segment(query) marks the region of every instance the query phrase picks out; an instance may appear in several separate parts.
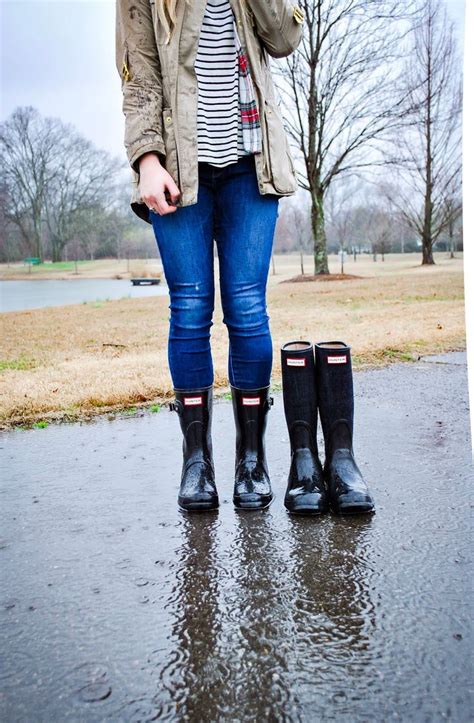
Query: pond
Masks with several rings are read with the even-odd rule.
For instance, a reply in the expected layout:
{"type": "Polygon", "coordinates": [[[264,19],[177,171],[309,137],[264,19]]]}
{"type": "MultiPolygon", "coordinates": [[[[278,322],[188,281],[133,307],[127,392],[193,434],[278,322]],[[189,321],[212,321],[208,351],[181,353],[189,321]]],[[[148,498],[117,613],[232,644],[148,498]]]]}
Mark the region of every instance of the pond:
{"type": "Polygon", "coordinates": [[[130,279],[88,279],[66,280],[25,280],[16,280],[0,281],[0,308],[2,312],[17,311],[53,306],[111,299],[130,298],[141,298],[149,296],[167,295],[168,291],[167,284],[162,282],[158,285],[132,286],[130,279]]]}

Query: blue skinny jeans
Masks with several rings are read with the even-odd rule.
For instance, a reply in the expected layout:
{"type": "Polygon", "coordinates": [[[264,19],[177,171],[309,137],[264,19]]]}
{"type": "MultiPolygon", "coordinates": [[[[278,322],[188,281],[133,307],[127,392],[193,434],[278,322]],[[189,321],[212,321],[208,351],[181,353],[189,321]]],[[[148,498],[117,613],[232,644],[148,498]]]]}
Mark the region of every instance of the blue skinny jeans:
{"type": "Polygon", "coordinates": [[[228,378],[233,386],[248,390],[267,386],[270,382],[272,363],[272,342],[266,305],[266,288],[280,196],[273,194],[260,195],[258,186],[253,155],[249,154],[239,158],[237,162],[221,168],[205,162],[198,162],[199,183],[197,203],[179,208],[173,213],[162,215],[149,211],[170,295],[170,307],[168,346],[168,362],[174,388],[183,392],[209,386],[215,381],[210,342],[210,329],[213,324],[214,298],[214,261],[213,244],[215,239],[219,260],[219,280],[224,323],[227,327],[229,340],[228,357],[228,378]]]}

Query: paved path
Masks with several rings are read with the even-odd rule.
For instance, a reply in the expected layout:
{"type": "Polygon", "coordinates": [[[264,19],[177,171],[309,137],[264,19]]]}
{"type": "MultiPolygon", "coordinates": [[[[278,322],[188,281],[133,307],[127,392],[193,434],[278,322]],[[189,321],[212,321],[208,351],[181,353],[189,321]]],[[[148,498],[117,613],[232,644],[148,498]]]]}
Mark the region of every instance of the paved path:
{"type": "Polygon", "coordinates": [[[189,720],[195,721],[336,720],[466,721],[471,718],[468,549],[470,532],[468,480],[472,476],[465,355],[457,353],[355,374],[355,454],[376,499],[377,513],[369,519],[326,516],[321,520],[293,518],[282,505],[290,453],[280,394],[276,394],[268,425],[267,448],[276,499],[267,512],[235,513],[232,503],[233,425],[230,402],[215,403],[214,447],[221,506],[217,514],[186,515],[176,509],[181,441],[177,416],[166,410],[140,418],[59,426],[1,434],[7,468],[1,485],[1,690],[0,717],[2,721],[108,721],[189,720]]]}

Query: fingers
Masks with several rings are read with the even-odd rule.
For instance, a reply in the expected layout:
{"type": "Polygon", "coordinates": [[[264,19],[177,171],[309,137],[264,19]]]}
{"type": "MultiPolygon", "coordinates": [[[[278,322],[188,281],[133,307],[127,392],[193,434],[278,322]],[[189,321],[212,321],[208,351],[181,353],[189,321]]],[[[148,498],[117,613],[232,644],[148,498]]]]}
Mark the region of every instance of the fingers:
{"type": "Polygon", "coordinates": [[[148,207],[153,211],[161,215],[175,212],[177,208],[176,204],[179,199],[181,194],[173,180],[168,182],[165,182],[163,191],[159,191],[152,195],[143,196],[143,199],[148,207]]]}
{"type": "Polygon", "coordinates": [[[166,185],[167,189],[169,190],[172,202],[176,204],[179,199],[181,194],[179,189],[172,178],[170,178],[170,179],[166,185]]]}
{"type": "Polygon", "coordinates": [[[153,202],[151,207],[157,214],[164,215],[170,213],[175,212],[177,209],[175,205],[168,204],[167,199],[164,192],[157,192],[152,200],[153,202]]]}

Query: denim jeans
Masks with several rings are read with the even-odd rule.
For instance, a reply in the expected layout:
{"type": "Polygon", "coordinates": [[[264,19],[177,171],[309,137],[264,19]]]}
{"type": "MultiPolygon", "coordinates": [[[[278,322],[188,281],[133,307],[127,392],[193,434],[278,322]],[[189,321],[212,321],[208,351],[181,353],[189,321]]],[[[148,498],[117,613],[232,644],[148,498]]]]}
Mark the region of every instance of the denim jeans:
{"type": "Polygon", "coordinates": [[[228,377],[231,385],[248,390],[264,387],[270,383],[272,363],[272,342],[266,305],[266,288],[280,196],[274,194],[260,195],[258,186],[253,155],[249,154],[239,158],[236,162],[220,168],[205,162],[198,162],[199,179],[198,198],[195,204],[178,208],[175,212],[164,215],[149,211],[170,295],[170,309],[168,345],[168,361],[174,389],[187,391],[214,384],[214,373],[210,342],[210,329],[213,324],[214,298],[214,239],[217,247],[220,275],[219,281],[224,323],[227,327],[229,340],[228,359],[228,377]]]}

